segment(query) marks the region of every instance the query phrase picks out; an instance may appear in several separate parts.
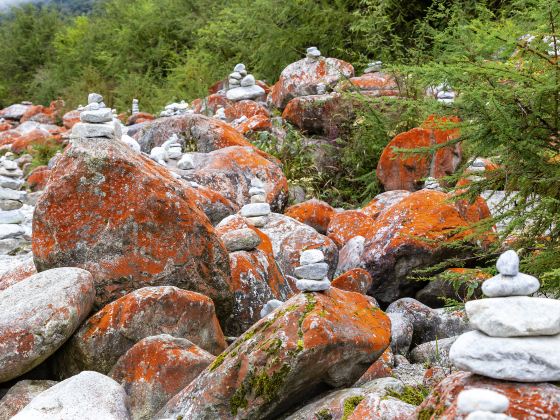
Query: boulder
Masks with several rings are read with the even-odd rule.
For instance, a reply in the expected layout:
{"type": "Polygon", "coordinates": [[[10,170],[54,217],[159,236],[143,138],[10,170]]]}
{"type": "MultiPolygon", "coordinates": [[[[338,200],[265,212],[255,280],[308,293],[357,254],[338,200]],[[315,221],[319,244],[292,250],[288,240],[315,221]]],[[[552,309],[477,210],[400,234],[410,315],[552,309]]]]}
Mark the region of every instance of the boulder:
{"type": "Polygon", "coordinates": [[[419,363],[431,366],[435,365],[439,366],[448,367],[452,366],[449,360],[449,351],[454,342],[456,341],[457,337],[451,337],[447,338],[443,338],[421,344],[415,347],[410,353],[409,360],[413,363],[419,363]]]}
{"type": "Polygon", "coordinates": [[[228,254],[207,217],[197,207],[187,186],[178,180],[166,169],[142,154],[132,153],[126,144],[108,139],[88,139],[76,138],[59,159],[53,170],[48,186],[39,199],[34,213],[32,246],[35,263],[39,271],[59,266],[77,266],[92,272],[97,291],[96,304],[97,309],[131,291],[145,286],[170,285],[200,292],[212,298],[220,316],[228,317],[234,298],[228,286],[230,273],[228,254]]]}
{"type": "Polygon", "coordinates": [[[374,219],[376,219],[384,212],[394,205],[398,203],[408,196],[411,192],[404,190],[390,190],[377,195],[366,205],[360,211],[374,219]]]}
{"type": "Polygon", "coordinates": [[[29,105],[19,104],[13,104],[1,110],[0,111],[0,117],[10,120],[15,120],[19,121],[28,110],[34,106],[30,104],[29,105]]]}
{"type": "Polygon", "coordinates": [[[270,118],[270,113],[267,108],[260,103],[250,100],[240,100],[242,101],[228,103],[224,108],[224,112],[229,122],[240,118],[244,116],[249,119],[256,116],[262,116],[266,118],[270,118]]]}
{"type": "Polygon", "coordinates": [[[169,401],[156,418],[183,416],[193,420],[205,418],[275,418],[304,399],[312,398],[326,387],[337,387],[348,386],[355,382],[389,345],[389,321],[382,311],[376,308],[362,295],[332,288],[322,293],[305,293],[296,295],[281,307],[261,320],[239,338],[187,387],[169,401]]]}
{"type": "Polygon", "coordinates": [[[400,94],[398,85],[396,80],[392,75],[382,72],[374,72],[368,73],[354,77],[342,81],[336,86],[335,90],[340,92],[345,91],[355,92],[358,91],[365,95],[374,97],[387,96],[397,96],[400,94]]]}
{"type": "Polygon", "coordinates": [[[0,291],[4,290],[13,285],[37,273],[33,260],[31,258],[26,261],[0,274],[0,291]]]}
{"type": "Polygon", "coordinates": [[[384,378],[392,377],[393,373],[394,361],[394,356],[392,352],[391,347],[388,347],[383,353],[368,369],[359,379],[353,386],[360,386],[368,383],[377,379],[384,378]]]}
{"type": "Polygon", "coordinates": [[[362,260],[361,258],[364,250],[365,240],[364,236],[356,236],[351,239],[340,249],[337,268],[334,275],[338,276],[351,269],[358,268],[362,265],[362,260]]]}
{"type": "Polygon", "coordinates": [[[266,193],[266,200],[274,211],[282,211],[288,200],[288,182],[280,166],[273,162],[264,158],[252,148],[232,146],[224,148],[205,154],[198,154],[194,162],[194,169],[180,172],[183,178],[189,181],[197,183],[221,194],[237,206],[241,207],[250,201],[251,180],[258,178],[263,182],[266,193]]]}
{"type": "Polygon", "coordinates": [[[320,93],[322,88],[333,88],[339,80],[354,76],[354,69],[352,65],[344,61],[333,58],[324,58],[322,57],[317,60],[302,59],[287,66],[282,72],[277,83],[271,89],[268,100],[271,104],[277,108],[284,109],[290,100],[297,97],[310,95],[314,95],[320,93]]]}
{"type": "Polygon", "coordinates": [[[127,118],[126,123],[127,126],[144,123],[144,122],[151,121],[155,119],[154,115],[144,112],[139,112],[135,114],[134,114],[127,118]]]}
{"type": "Polygon", "coordinates": [[[253,132],[266,131],[272,131],[272,124],[270,118],[262,115],[255,115],[244,121],[235,127],[237,131],[244,135],[249,134],[253,132]]]}
{"type": "Polygon", "coordinates": [[[109,420],[126,420],[130,419],[127,396],[123,388],[114,380],[96,372],[85,371],[53,386],[36,397],[21,411],[12,419],[17,420],[64,420],[69,419],[96,420],[100,419],[109,420]]]}
{"type": "Polygon", "coordinates": [[[327,203],[316,199],[312,199],[291,206],[285,210],[284,215],[292,218],[313,228],[318,232],[325,235],[331,219],[336,213],[333,207],[332,207],[327,203]]]}
{"type": "Polygon", "coordinates": [[[191,195],[193,200],[209,219],[214,226],[226,217],[236,213],[239,209],[239,206],[228,199],[218,192],[211,189],[195,183],[190,183],[191,188],[188,190],[191,195]]]}
{"type": "Polygon", "coordinates": [[[333,215],[329,224],[326,235],[335,242],[338,247],[341,248],[351,239],[357,236],[362,236],[367,237],[372,235],[371,230],[375,221],[370,217],[360,211],[354,210],[347,210],[333,215]]]}
{"type": "Polygon", "coordinates": [[[348,271],[334,279],[331,283],[332,287],[336,287],[343,290],[366,294],[373,281],[372,276],[365,270],[360,268],[356,268],[348,271]]]}
{"type": "Polygon", "coordinates": [[[28,176],[26,181],[29,187],[33,191],[40,191],[44,190],[48,182],[50,176],[51,170],[46,166],[39,166],[32,170],[32,171],[28,176]]]}
{"type": "Polygon", "coordinates": [[[466,389],[475,388],[483,388],[497,392],[507,397],[509,401],[509,407],[504,413],[517,419],[556,418],[560,408],[560,388],[553,385],[544,383],[528,384],[524,383],[500,381],[465,372],[458,372],[449,375],[435,387],[416,411],[415,418],[435,418],[445,420],[455,420],[460,415],[457,405],[459,393],[466,389]]]}
{"type": "Polygon", "coordinates": [[[0,383],[17,377],[31,370],[49,357],[71,336],[93,307],[95,292],[91,274],[79,268],[58,268],[33,275],[8,287],[0,292],[0,383]]]}
{"type": "Polygon", "coordinates": [[[110,371],[120,357],[141,339],[158,334],[168,334],[176,337],[188,339],[210,353],[218,354],[225,349],[226,343],[214,310],[214,305],[209,298],[197,293],[169,286],[147,287],[133,292],[109,304],[87,320],[66,344],[58,355],[56,362],[60,377],[67,377],[84,370],[93,370],[105,374],[110,371]]]}
{"type": "Polygon", "coordinates": [[[434,152],[418,152],[409,154],[397,153],[393,148],[408,149],[419,149],[447,143],[457,139],[460,135],[459,128],[446,128],[445,124],[458,122],[458,118],[439,118],[431,117],[424,124],[422,128],[416,128],[398,135],[386,146],[379,160],[376,173],[378,178],[386,190],[402,190],[415,191],[422,188],[424,179],[428,177],[439,179],[455,172],[461,162],[462,154],[460,143],[455,143],[441,148],[434,152]]]}
{"type": "Polygon", "coordinates": [[[137,343],[120,358],[108,375],[117,382],[121,384],[129,397],[131,415],[132,419],[150,420],[165,404],[172,397],[178,393],[202,372],[215,359],[212,355],[186,339],[174,337],[164,334],[145,338],[137,343]]]}
{"type": "Polygon", "coordinates": [[[466,250],[459,250],[448,245],[472,234],[469,224],[452,204],[448,202],[449,195],[438,191],[422,190],[413,193],[391,207],[376,219],[367,234],[360,266],[368,270],[375,281],[369,292],[379,300],[388,304],[400,297],[414,295],[424,284],[409,278],[413,270],[430,266],[451,257],[468,255],[466,250]]]}
{"type": "Polygon", "coordinates": [[[26,406],[37,396],[57,383],[58,382],[47,380],[24,380],[17,383],[9,389],[9,390],[0,400],[0,420],[9,420],[26,406]]]}
{"type": "Polygon", "coordinates": [[[405,420],[412,418],[416,407],[401,400],[393,397],[382,397],[374,393],[370,393],[356,406],[351,415],[346,418],[349,420],[376,420],[380,419],[405,420]]]}
{"type": "Polygon", "coordinates": [[[76,110],[72,110],[64,114],[62,118],[64,127],[70,130],[74,125],[80,122],[80,111],[76,110]]]}

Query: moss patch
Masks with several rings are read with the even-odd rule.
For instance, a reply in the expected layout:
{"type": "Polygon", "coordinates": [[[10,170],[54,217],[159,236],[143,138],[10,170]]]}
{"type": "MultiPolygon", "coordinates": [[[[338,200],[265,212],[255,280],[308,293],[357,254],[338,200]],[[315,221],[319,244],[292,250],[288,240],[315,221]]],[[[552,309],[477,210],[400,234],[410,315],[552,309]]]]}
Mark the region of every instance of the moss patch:
{"type": "Polygon", "coordinates": [[[387,392],[386,396],[394,397],[407,403],[415,406],[419,406],[429,394],[431,389],[422,385],[414,386],[410,386],[406,385],[401,393],[391,389],[390,388],[387,392]]]}
{"type": "Polygon", "coordinates": [[[314,414],[316,420],[331,420],[334,418],[333,417],[329,410],[325,408],[319,411],[314,414]]]}
{"type": "Polygon", "coordinates": [[[347,420],[349,416],[353,413],[356,408],[364,398],[364,396],[352,396],[354,397],[347,398],[344,402],[344,408],[342,420],[347,420]]]}

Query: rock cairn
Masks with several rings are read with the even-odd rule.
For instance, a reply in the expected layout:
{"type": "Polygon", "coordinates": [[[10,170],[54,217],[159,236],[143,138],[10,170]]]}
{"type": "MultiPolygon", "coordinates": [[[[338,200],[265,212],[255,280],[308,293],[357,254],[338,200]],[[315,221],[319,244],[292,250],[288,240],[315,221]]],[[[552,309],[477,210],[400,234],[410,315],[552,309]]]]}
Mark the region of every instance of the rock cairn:
{"type": "Polygon", "coordinates": [[[321,52],[314,46],[307,48],[306,53],[306,58],[310,61],[318,61],[321,57],[321,52]]]}
{"type": "Polygon", "coordinates": [[[138,99],[133,99],[132,102],[132,115],[138,114],[140,112],[139,109],[139,103],[138,99]]]}
{"type": "Polygon", "coordinates": [[[457,407],[460,414],[466,415],[465,420],[508,420],[513,418],[503,413],[509,408],[509,401],[506,396],[497,392],[491,390],[480,388],[472,388],[460,392],[457,398],[457,407]]]}
{"type": "Polygon", "coordinates": [[[88,97],[88,105],[84,107],[79,107],[80,115],[80,123],[75,124],[72,129],[71,138],[115,138],[120,139],[122,136],[122,127],[119,121],[114,118],[113,110],[109,108],[104,104],[102,95],[95,93],[90,93],[88,97]]]}
{"type": "Polygon", "coordinates": [[[374,62],[370,62],[367,67],[364,71],[364,74],[380,72],[382,69],[383,68],[382,61],[372,61],[374,62]]]}
{"type": "Polygon", "coordinates": [[[475,329],[460,336],[450,349],[450,359],[458,368],[495,379],[523,382],[551,382],[560,380],[560,312],[560,300],[527,296],[538,291],[540,285],[536,278],[519,272],[519,259],[515,251],[508,251],[501,255],[496,264],[499,274],[485,281],[482,286],[482,291],[489,298],[466,302],[465,309],[471,325],[475,329]]]}
{"type": "Polygon", "coordinates": [[[438,180],[432,177],[429,177],[425,179],[423,190],[424,189],[436,191],[444,191],[444,189],[440,185],[438,180]]]}
{"type": "Polygon", "coordinates": [[[152,148],[150,154],[150,158],[155,161],[167,167],[167,162],[170,160],[177,160],[181,159],[183,155],[182,150],[182,143],[180,138],[176,134],[172,134],[162,145],[152,148]]]}
{"type": "Polygon", "coordinates": [[[313,292],[323,291],[330,288],[330,281],[327,276],[329,268],[328,264],[326,263],[324,254],[321,250],[311,249],[302,252],[300,256],[300,266],[295,268],[295,274],[298,279],[295,286],[301,291],[306,292],[308,291],[313,292]]]}
{"type": "Polygon", "coordinates": [[[256,84],[256,81],[253,75],[247,73],[245,65],[240,63],[235,66],[233,71],[228,78],[228,84],[226,94],[226,99],[233,101],[239,101],[248,99],[253,100],[265,95],[264,89],[256,84]]]}
{"type": "Polygon", "coordinates": [[[190,108],[188,103],[183,100],[178,103],[172,103],[165,106],[164,110],[160,113],[160,117],[168,117],[172,116],[181,115],[194,112],[190,108]]]}
{"type": "Polygon", "coordinates": [[[261,227],[265,226],[271,213],[270,205],[266,201],[266,192],[264,188],[264,185],[261,180],[255,178],[251,182],[251,187],[249,191],[250,199],[251,203],[242,207],[240,212],[241,216],[245,217],[249,223],[256,227],[261,227]]]}

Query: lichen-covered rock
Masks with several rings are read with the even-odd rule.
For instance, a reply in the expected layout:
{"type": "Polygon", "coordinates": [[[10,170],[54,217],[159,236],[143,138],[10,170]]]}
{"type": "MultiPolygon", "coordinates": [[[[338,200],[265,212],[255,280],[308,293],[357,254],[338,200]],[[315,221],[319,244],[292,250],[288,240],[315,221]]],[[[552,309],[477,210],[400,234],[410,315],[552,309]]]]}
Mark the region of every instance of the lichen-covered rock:
{"type": "Polygon", "coordinates": [[[343,290],[366,294],[370,287],[373,281],[373,279],[370,274],[365,270],[360,268],[356,268],[348,271],[339,276],[331,282],[332,287],[336,287],[343,290]]]}
{"type": "Polygon", "coordinates": [[[136,420],[149,420],[163,407],[168,400],[179,392],[201,373],[214,359],[212,355],[186,339],[174,337],[165,334],[145,338],[138,342],[119,359],[108,375],[117,382],[121,384],[129,397],[131,417],[136,420]]]}
{"type": "Polygon", "coordinates": [[[33,260],[30,258],[29,260],[25,261],[18,265],[0,274],[0,291],[6,289],[14,284],[19,282],[37,273],[33,260]]]}
{"type": "Polygon", "coordinates": [[[335,242],[338,247],[341,248],[351,239],[357,236],[371,236],[371,230],[375,220],[360,211],[354,210],[347,210],[333,215],[329,224],[326,235],[335,242]]]}
{"type": "Polygon", "coordinates": [[[267,131],[272,131],[272,123],[269,117],[262,115],[255,115],[244,121],[235,127],[237,131],[244,135],[249,134],[252,132],[267,131]]]}
{"type": "Polygon", "coordinates": [[[339,251],[338,265],[335,272],[335,276],[339,276],[346,272],[355,268],[360,268],[362,265],[362,256],[366,239],[362,236],[355,236],[346,243],[339,251]]]}
{"type": "Polygon", "coordinates": [[[207,154],[197,155],[196,165],[194,169],[180,172],[184,179],[195,182],[221,194],[240,207],[250,202],[250,195],[251,181],[257,177],[263,182],[266,193],[266,200],[274,211],[282,211],[287,203],[288,195],[288,185],[287,180],[280,167],[272,161],[266,159],[252,148],[246,147],[236,147],[232,146],[213,151],[207,154]]]}
{"type": "Polygon", "coordinates": [[[91,274],[84,270],[76,268],[59,268],[36,274],[14,284],[0,292],[0,383],[17,377],[31,370],[49,357],[67,340],[89,313],[93,306],[95,292],[91,274]]]}
{"type": "Polygon", "coordinates": [[[56,381],[44,380],[24,380],[17,383],[9,389],[9,390],[0,400],[0,420],[9,420],[31,402],[31,400],[44,391],[56,384],[56,381]]]}
{"type": "Polygon", "coordinates": [[[382,397],[374,393],[370,393],[358,405],[347,419],[350,420],[376,420],[380,419],[403,420],[407,420],[412,418],[416,407],[401,400],[393,397],[382,397]]]}
{"type": "Polygon", "coordinates": [[[434,419],[449,420],[462,419],[464,414],[459,413],[457,407],[457,395],[465,389],[476,388],[488,389],[499,393],[507,397],[509,401],[509,406],[505,414],[517,419],[555,419],[560,411],[560,388],[549,383],[535,383],[529,384],[525,383],[501,381],[488,378],[465,372],[458,372],[448,376],[436,386],[424,401],[417,409],[415,415],[424,419],[434,419]]]}
{"type": "Polygon", "coordinates": [[[29,187],[33,191],[40,191],[44,190],[47,184],[51,171],[47,166],[39,166],[34,169],[28,176],[26,181],[29,187]]]}
{"type": "Polygon", "coordinates": [[[204,212],[214,226],[228,216],[234,214],[239,210],[239,206],[228,199],[218,192],[201,185],[190,185],[193,187],[188,190],[197,206],[204,212]]]}
{"type": "Polygon", "coordinates": [[[207,297],[197,293],[169,286],[141,288],[107,305],[100,311],[88,319],[64,346],[57,356],[56,364],[60,377],[67,377],[84,370],[94,370],[105,374],[113,367],[119,358],[141,339],[158,334],[167,334],[181,338],[185,338],[212,354],[218,354],[227,346],[211,300],[207,297]]]}
{"type": "Polygon", "coordinates": [[[229,261],[227,251],[217,236],[209,220],[197,207],[188,186],[178,180],[165,168],[143,155],[131,152],[126,144],[110,139],[88,139],[76,138],[55,165],[47,188],[39,199],[34,213],[32,246],[34,258],[38,271],[61,266],[78,266],[91,272],[96,285],[96,304],[98,308],[130,291],[146,286],[172,285],[202,293],[213,299],[219,315],[226,317],[231,311],[233,297],[229,287],[229,261]]]}
{"type": "Polygon", "coordinates": [[[336,91],[359,91],[363,94],[376,97],[383,96],[398,96],[400,92],[396,79],[392,75],[382,72],[371,72],[373,73],[368,73],[341,81],[335,88],[336,91]]]}
{"type": "Polygon", "coordinates": [[[333,58],[321,58],[317,60],[302,59],[287,66],[282,72],[277,83],[271,89],[269,96],[269,102],[274,106],[281,109],[285,108],[289,101],[296,97],[311,95],[321,93],[318,87],[323,86],[326,88],[333,88],[339,80],[354,76],[354,69],[352,65],[344,61],[333,58]]]}
{"type": "Polygon", "coordinates": [[[64,420],[69,419],[92,420],[126,420],[130,419],[127,396],[123,388],[112,379],[99,373],[86,371],[61,382],[44,391],[35,398],[12,419],[19,420],[64,420]]]}
{"type": "Polygon", "coordinates": [[[392,206],[398,203],[408,196],[411,192],[404,190],[390,190],[377,195],[366,205],[360,211],[374,219],[376,219],[384,212],[392,206]]]}
{"type": "Polygon", "coordinates": [[[362,295],[332,288],[324,292],[298,294],[272,313],[261,320],[239,338],[196,379],[180,393],[171,399],[159,413],[157,418],[181,416],[194,420],[216,418],[272,418],[281,414],[301,401],[316,396],[322,386],[338,387],[351,385],[388,346],[390,339],[389,319],[362,295]]]}
{"type": "Polygon", "coordinates": [[[368,369],[358,380],[355,384],[355,386],[363,385],[380,378],[392,377],[394,364],[394,356],[392,352],[391,347],[388,347],[383,353],[368,369]]]}
{"type": "Polygon", "coordinates": [[[365,391],[360,388],[346,388],[339,390],[333,391],[321,398],[306,405],[285,419],[288,420],[295,420],[324,419],[339,420],[347,417],[364,398],[365,391]]]}
{"type": "Polygon", "coordinates": [[[144,112],[139,112],[135,114],[134,114],[127,118],[126,123],[127,126],[144,123],[144,122],[151,121],[155,119],[154,115],[144,112]]]}
{"type": "Polygon", "coordinates": [[[377,218],[367,234],[360,266],[367,269],[375,280],[369,292],[379,300],[385,303],[390,303],[401,297],[414,295],[424,284],[408,278],[413,270],[430,266],[447,258],[460,255],[465,256],[465,252],[448,246],[451,242],[463,239],[472,232],[468,221],[463,218],[455,206],[448,202],[449,196],[443,192],[422,190],[413,193],[391,207],[377,218]]]}
{"type": "Polygon", "coordinates": [[[446,123],[457,123],[457,119],[453,117],[449,120],[445,118],[439,119],[431,117],[424,124],[422,128],[416,128],[398,135],[386,146],[379,160],[377,168],[377,176],[386,190],[402,190],[415,191],[422,188],[424,178],[431,177],[438,179],[454,173],[461,161],[462,155],[461,145],[457,143],[441,148],[434,152],[421,152],[408,154],[396,153],[393,148],[410,149],[424,148],[436,145],[444,144],[458,138],[460,134],[458,129],[445,127],[446,123]]]}
{"type": "Polygon", "coordinates": [[[291,206],[284,211],[284,215],[292,218],[313,228],[323,235],[326,234],[331,219],[336,213],[334,208],[327,203],[316,199],[312,199],[291,206]]]}
{"type": "Polygon", "coordinates": [[[75,124],[80,122],[80,114],[81,112],[77,110],[73,110],[64,114],[62,118],[64,127],[68,129],[71,129],[75,124]]]}
{"type": "Polygon", "coordinates": [[[268,118],[270,117],[270,113],[266,107],[259,103],[252,100],[243,100],[235,102],[229,102],[228,105],[224,107],[224,112],[229,122],[240,118],[244,116],[249,119],[255,116],[262,116],[268,118]]]}
{"type": "Polygon", "coordinates": [[[295,276],[295,268],[299,266],[299,260],[301,252],[308,249],[318,249],[322,251],[325,256],[325,261],[330,267],[328,276],[332,277],[337,263],[338,255],[337,247],[331,239],[320,234],[312,228],[289,217],[280,214],[272,213],[269,217],[267,224],[260,230],[269,237],[272,244],[273,255],[279,266],[282,272],[286,276],[295,276]]]}

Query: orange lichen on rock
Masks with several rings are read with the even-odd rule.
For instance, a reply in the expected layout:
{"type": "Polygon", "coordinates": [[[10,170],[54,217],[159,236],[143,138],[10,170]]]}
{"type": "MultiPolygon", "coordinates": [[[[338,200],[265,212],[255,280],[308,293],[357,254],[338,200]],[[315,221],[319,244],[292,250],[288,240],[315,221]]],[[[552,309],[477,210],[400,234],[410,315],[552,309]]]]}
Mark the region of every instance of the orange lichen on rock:
{"type": "Polygon", "coordinates": [[[35,266],[32,259],[30,259],[1,274],[0,275],[0,291],[5,289],[37,273],[35,266]]]}
{"type": "Polygon", "coordinates": [[[236,127],[236,130],[244,135],[251,132],[264,131],[270,131],[272,128],[272,124],[270,118],[263,115],[256,115],[251,117],[247,120],[243,122],[236,127]]]}
{"type": "Polygon", "coordinates": [[[39,166],[34,169],[28,176],[26,181],[29,187],[33,191],[37,191],[44,190],[47,184],[50,174],[51,170],[46,166],[39,166]]]}
{"type": "Polygon", "coordinates": [[[371,234],[375,220],[360,211],[354,210],[347,210],[333,215],[329,224],[327,231],[327,236],[334,241],[339,248],[343,247],[349,240],[356,236],[363,236],[365,237],[371,234]]]}
{"type": "Polygon", "coordinates": [[[132,115],[126,119],[126,125],[132,125],[154,120],[155,116],[149,113],[143,112],[139,112],[137,113],[132,115]]]}
{"type": "Polygon", "coordinates": [[[369,273],[369,272],[364,269],[360,268],[355,268],[346,272],[339,276],[331,282],[332,286],[343,290],[365,294],[371,286],[373,282],[373,279],[369,273]]]}
{"type": "Polygon", "coordinates": [[[270,113],[267,108],[259,103],[252,100],[242,100],[237,102],[233,102],[227,105],[224,109],[225,114],[229,121],[235,120],[244,116],[250,119],[251,117],[258,116],[262,116],[268,118],[270,117],[270,113]]]}
{"type": "Polygon", "coordinates": [[[406,197],[411,193],[405,190],[393,190],[391,191],[387,191],[378,195],[373,199],[365,206],[359,211],[375,219],[383,212],[387,209],[396,204],[406,197]]]}
{"type": "Polygon", "coordinates": [[[390,347],[388,347],[379,358],[375,361],[355,384],[357,386],[362,385],[366,383],[380,378],[391,377],[393,376],[393,354],[390,347]]]}
{"type": "Polygon", "coordinates": [[[334,216],[335,212],[334,208],[327,203],[316,199],[312,199],[310,200],[296,204],[288,208],[284,213],[287,216],[292,218],[313,228],[322,234],[326,233],[332,217],[334,216]]]}

